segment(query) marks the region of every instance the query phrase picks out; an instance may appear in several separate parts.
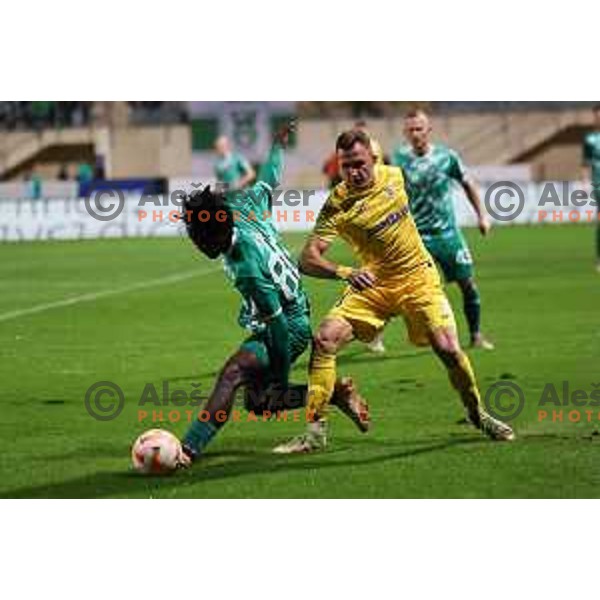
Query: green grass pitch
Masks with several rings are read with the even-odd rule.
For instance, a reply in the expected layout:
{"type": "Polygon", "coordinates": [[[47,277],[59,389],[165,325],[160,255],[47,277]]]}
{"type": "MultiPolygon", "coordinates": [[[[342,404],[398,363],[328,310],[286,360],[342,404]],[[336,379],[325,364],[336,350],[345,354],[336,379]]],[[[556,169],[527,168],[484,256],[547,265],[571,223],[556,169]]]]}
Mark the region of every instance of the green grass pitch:
{"type": "MultiPolygon", "coordinates": [[[[156,425],[183,434],[186,415],[179,423],[139,421],[138,402],[146,382],[161,387],[163,380],[189,392],[195,382],[206,392],[224,360],[244,336],[236,323],[238,299],[218,266],[197,255],[185,239],[161,239],[9,244],[0,246],[0,353],[1,409],[0,434],[4,447],[0,460],[0,497],[237,497],[600,497],[600,423],[538,422],[538,400],[546,383],[568,380],[572,389],[590,390],[600,379],[600,277],[592,270],[593,229],[587,226],[498,228],[485,242],[473,231],[466,232],[475,255],[482,296],[484,326],[498,346],[494,353],[471,352],[482,390],[506,377],[523,387],[527,406],[514,423],[519,438],[513,445],[494,444],[457,422],[462,416],[461,404],[446,380],[445,373],[428,351],[408,346],[402,321],[388,328],[386,356],[371,356],[359,345],[351,345],[339,359],[339,373],[353,375],[372,408],[373,430],[363,437],[343,417],[333,414],[330,450],[321,455],[278,457],[269,454],[273,445],[302,430],[302,423],[242,422],[228,424],[200,462],[189,471],[164,478],[146,478],[130,473],[129,445],[140,432],[156,425]],[[103,379],[119,383],[126,396],[125,408],[116,420],[108,422],[93,421],[84,408],[86,388],[103,379]],[[7,316],[11,312],[82,296],[84,300],[27,314],[7,316]]],[[[340,288],[335,282],[306,281],[312,301],[314,325],[335,300],[340,288]]],[[[449,292],[464,340],[465,328],[458,294],[454,288],[449,292]]],[[[294,370],[294,380],[306,380],[305,356],[294,370]]],[[[303,236],[288,236],[290,246],[298,251],[303,236]]],[[[336,247],[337,257],[350,261],[347,250],[336,247]]]]}

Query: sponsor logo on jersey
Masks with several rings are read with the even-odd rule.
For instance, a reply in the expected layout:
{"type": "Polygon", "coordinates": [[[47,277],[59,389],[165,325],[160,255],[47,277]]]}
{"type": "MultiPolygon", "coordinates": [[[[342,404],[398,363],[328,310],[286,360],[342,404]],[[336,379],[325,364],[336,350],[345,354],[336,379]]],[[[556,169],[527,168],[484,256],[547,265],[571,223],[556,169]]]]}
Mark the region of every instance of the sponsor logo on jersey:
{"type": "Polygon", "coordinates": [[[399,222],[409,214],[409,208],[406,204],[401,210],[390,213],[387,217],[372,228],[368,232],[369,236],[374,236],[378,234],[399,222]]]}

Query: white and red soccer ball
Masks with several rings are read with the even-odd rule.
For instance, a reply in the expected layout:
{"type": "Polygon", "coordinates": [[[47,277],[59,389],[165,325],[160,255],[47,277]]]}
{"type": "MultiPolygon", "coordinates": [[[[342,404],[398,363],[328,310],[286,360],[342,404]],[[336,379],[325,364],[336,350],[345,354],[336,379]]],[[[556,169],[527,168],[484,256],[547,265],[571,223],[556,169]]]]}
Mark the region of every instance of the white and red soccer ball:
{"type": "Polygon", "coordinates": [[[137,471],[144,474],[163,474],[170,473],[176,470],[180,462],[182,450],[180,441],[171,433],[167,431],[158,429],[153,429],[143,433],[137,438],[132,447],[131,454],[133,468],[137,471]]]}

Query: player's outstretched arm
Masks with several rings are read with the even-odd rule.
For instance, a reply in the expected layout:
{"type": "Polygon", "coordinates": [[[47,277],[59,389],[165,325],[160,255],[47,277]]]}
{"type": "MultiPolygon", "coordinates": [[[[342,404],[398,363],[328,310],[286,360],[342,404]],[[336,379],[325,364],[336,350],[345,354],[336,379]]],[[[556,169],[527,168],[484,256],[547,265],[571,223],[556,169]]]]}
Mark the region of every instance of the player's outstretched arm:
{"type": "Polygon", "coordinates": [[[311,236],[306,243],[301,254],[299,264],[301,273],[313,277],[323,279],[338,279],[337,273],[340,266],[323,258],[331,243],[316,236],[311,236]]]}
{"type": "Polygon", "coordinates": [[[478,187],[471,179],[466,179],[462,184],[464,191],[478,218],[478,224],[480,231],[483,236],[487,235],[491,229],[491,224],[483,208],[478,187]]]}
{"type": "Polygon", "coordinates": [[[269,188],[274,189],[281,183],[283,177],[284,159],[284,153],[283,148],[281,145],[274,143],[265,162],[263,164],[260,169],[257,182],[266,184],[269,188]]]}
{"type": "Polygon", "coordinates": [[[285,125],[275,134],[273,143],[270,152],[259,173],[258,181],[265,183],[272,189],[276,188],[282,182],[284,162],[284,149],[288,147],[290,136],[295,130],[296,125],[294,120],[291,120],[285,125]]]}
{"type": "Polygon", "coordinates": [[[487,236],[491,229],[491,224],[488,217],[483,208],[478,187],[467,171],[463,162],[459,155],[455,151],[449,150],[450,164],[450,176],[461,185],[467,197],[477,216],[478,222],[478,226],[482,235],[487,236]]]}
{"type": "Polygon", "coordinates": [[[313,235],[308,240],[302,252],[300,259],[300,269],[303,274],[313,277],[323,279],[341,279],[346,281],[353,287],[358,290],[366,289],[373,286],[376,280],[372,273],[366,270],[357,270],[350,267],[339,265],[327,260],[324,256],[332,243],[313,235]]]}
{"type": "Polygon", "coordinates": [[[592,170],[593,148],[587,136],[584,141],[581,171],[581,180],[584,188],[590,195],[592,192],[592,170]]]}

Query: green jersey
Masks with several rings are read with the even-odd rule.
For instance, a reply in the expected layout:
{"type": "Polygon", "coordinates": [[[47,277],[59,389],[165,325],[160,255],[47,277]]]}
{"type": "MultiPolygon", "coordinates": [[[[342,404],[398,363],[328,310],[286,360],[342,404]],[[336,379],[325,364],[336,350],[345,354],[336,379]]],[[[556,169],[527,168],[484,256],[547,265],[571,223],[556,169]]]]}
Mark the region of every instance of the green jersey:
{"type": "Polygon", "coordinates": [[[592,169],[592,179],[594,187],[596,188],[600,187],[600,132],[593,132],[586,135],[584,143],[584,162],[592,169]]]}
{"type": "Polygon", "coordinates": [[[263,333],[265,329],[265,322],[281,314],[287,315],[309,310],[307,298],[302,287],[299,270],[287,250],[278,240],[244,228],[236,228],[232,248],[224,258],[224,266],[226,274],[243,298],[238,323],[244,328],[256,333],[263,333]]]}
{"type": "Polygon", "coordinates": [[[274,146],[256,184],[245,190],[228,194],[228,203],[234,216],[234,235],[231,249],[224,257],[225,272],[243,298],[239,319],[240,326],[259,334],[265,331],[265,323],[282,313],[286,316],[308,312],[308,300],[302,286],[298,267],[290,255],[273,223],[270,215],[272,190],[279,184],[283,162],[283,152],[280,147],[274,146]]]}
{"type": "Polygon", "coordinates": [[[218,181],[229,186],[235,185],[250,169],[250,165],[244,157],[236,153],[231,153],[231,154],[218,160],[215,165],[215,174],[218,181]]]}
{"type": "Polygon", "coordinates": [[[465,168],[459,156],[455,151],[440,145],[432,145],[426,155],[419,156],[408,146],[397,148],[393,156],[393,164],[402,168],[404,174],[406,188],[409,198],[411,211],[420,234],[434,236],[448,234],[457,230],[454,208],[454,198],[457,194],[458,184],[464,183],[467,177],[465,168]]]}

